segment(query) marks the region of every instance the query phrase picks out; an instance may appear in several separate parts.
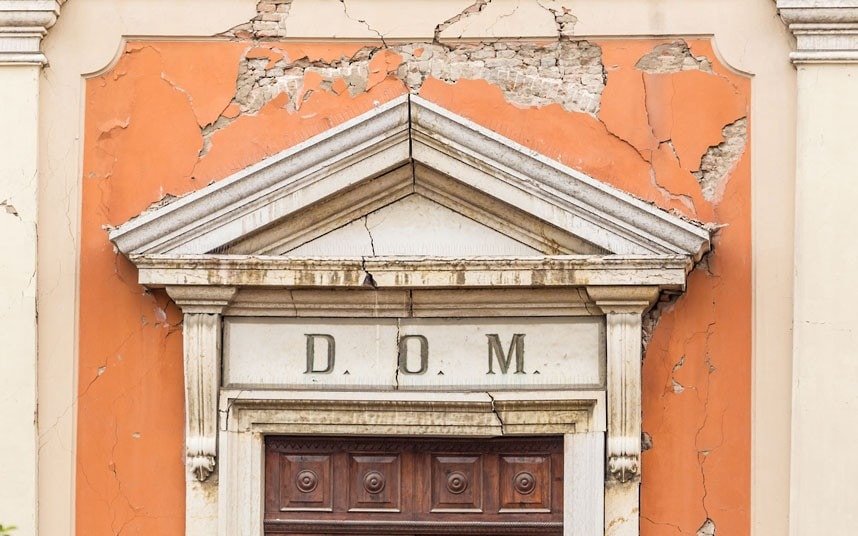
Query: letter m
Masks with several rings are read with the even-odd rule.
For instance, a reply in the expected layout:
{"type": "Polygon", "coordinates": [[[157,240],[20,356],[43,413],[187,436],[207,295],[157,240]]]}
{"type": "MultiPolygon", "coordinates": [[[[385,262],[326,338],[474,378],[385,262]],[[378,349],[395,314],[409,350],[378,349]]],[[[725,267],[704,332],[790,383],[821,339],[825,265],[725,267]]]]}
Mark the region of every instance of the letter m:
{"type": "Polygon", "coordinates": [[[525,334],[514,334],[508,350],[505,354],[503,350],[498,334],[487,334],[488,344],[488,370],[487,374],[494,374],[493,367],[493,362],[496,357],[501,374],[506,374],[512,361],[514,353],[515,359],[515,374],[525,374],[524,367],[524,340],[525,334]]]}

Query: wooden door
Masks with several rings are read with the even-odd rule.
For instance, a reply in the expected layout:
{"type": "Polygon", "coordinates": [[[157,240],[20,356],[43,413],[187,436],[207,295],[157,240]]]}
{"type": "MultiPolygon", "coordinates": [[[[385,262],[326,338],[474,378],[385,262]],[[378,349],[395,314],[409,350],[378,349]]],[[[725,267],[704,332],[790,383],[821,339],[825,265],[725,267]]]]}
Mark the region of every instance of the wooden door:
{"type": "Polygon", "coordinates": [[[271,436],[266,439],[265,535],[343,534],[388,535],[488,534],[495,535],[562,534],[563,502],[563,460],[562,437],[479,439],[354,438],[342,439],[271,436]]]}

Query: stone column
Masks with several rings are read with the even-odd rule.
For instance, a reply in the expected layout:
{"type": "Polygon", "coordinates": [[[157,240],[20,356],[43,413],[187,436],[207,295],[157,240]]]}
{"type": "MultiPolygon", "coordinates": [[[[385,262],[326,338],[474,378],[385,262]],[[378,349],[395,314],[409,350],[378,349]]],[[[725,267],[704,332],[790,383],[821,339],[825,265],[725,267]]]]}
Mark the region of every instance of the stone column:
{"type": "Polygon", "coordinates": [[[606,316],[607,362],[607,436],[605,490],[605,536],[639,536],[641,430],[641,370],[642,348],[642,313],[649,308],[658,296],[658,287],[588,287],[587,291],[590,297],[606,316]]]}
{"type": "Polygon", "coordinates": [[[0,0],[0,138],[0,298],[0,408],[0,429],[3,435],[0,444],[0,524],[18,526],[17,534],[37,534],[37,372],[36,249],[37,231],[39,80],[41,68],[47,60],[40,50],[41,41],[60,13],[57,1],[0,0]]]}
{"type": "Polygon", "coordinates": [[[793,397],[791,462],[790,535],[795,536],[826,534],[850,534],[858,522],[854,486],[858,478],[858,466],[835,462],[840,451],[858,443],[858,429],[855,425],[858,412],[858,309],[851,304],[858,294],[858,252],[852,243],[858,223],[858,153],[855,134],[858,127],[858,2],[851,0],[778,0],[779,12],[796,38],[797,49],[790,56],[797,70],[797,103],[796,220],[794,274],[793,397]]]}
{"type": "Polygon", "coordinates": [[[186,462],[188,471],[186,475],[186,535],[217,534],[218,489],[216,476],[218,424],[218,402],[220,386],[221,356],[221,314],[237,291],[234,287],[168,287],[167,291],[170,296],[183,311],[183,342],[186,412],[186,462]]]}

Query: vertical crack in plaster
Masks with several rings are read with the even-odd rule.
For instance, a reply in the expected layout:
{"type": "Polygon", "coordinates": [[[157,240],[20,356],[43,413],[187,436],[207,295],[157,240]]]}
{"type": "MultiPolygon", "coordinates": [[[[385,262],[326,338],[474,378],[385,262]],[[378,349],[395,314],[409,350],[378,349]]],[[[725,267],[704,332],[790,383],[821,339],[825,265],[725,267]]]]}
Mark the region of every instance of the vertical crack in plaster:
{"type": "Polygon", "coordinates": [[[118,424],[114,421],[113,425],[114,441],[111,449],[110,460],[108,467],[113,476],[117,486],[116,495],[108,502],[108,507],[112,512],[111,528],[116,536],[121,535],[130,524],[137,519],[138,515],[142,508],[135,507],[123,489],[122,483],[116,465],[116,450],[118,446],[118,424]],[[131,515],[123,520],[117,531],[116,526],[119,509],[114,507],[115,502],[121,498],[125,502],[131,511],[131,515]]]}
{"type": "Polygon", "coordinates": [[[463,19],[469,17],[482,11],[493,0],[476,0],[475,2],[454,16],[442,22],[435,27],[433,41],[436,45],[440,45],[440,36],[447,28],[463,19]]]}
{"type": "Polygon", "coordinates": [[[720,202],[726,184],[744,152],[747,142],[747,118],[743,117],[723,127],[722,134],[724,141],[717,145],[709,147],[701,159],[699,170],[691,172],[701,186],[702,196],[707,202],[720,202]]]}
{"type": "Polygon", "coordinates": [[[358,22],[362,24],[370,31],[374,33],[378,36],[381,41],[383,46],[386,47],[387,45],[383,34],[374,28],[364,19],[359,19],[355,18],[350,15],[347,7],[346,0],[339,0],[342,5],[345,16],[349,19],[358,22]]]}
{"type": "MultiPolygon", "coordinates": [[[[371,287],[377,290],[377,285],[371,273],[366,270],[366,256],[361,256],[361,267],[365,275],[362,285],[371,287]]],[[[368,225],[368,216],[363,216],[362,221],[370,241],[371,251],[372,257],[376,256],[374,240],[368,225]]]]}
{"type": "Polygon", "coordinates": [[[495,417],[499,424],[501,428],[501,435],[506,435],[506,430],[504,421],[496,406],[496,401],[492,393],[487,391],[486,393],[490,400],[491,406],[491,411],[495,417]]]}
{"type": "Polygon", "coordinates": [[[401,319],[397,317],[396,322],[396,336],[395,341],[397,349],[397,362],[395,368],[394,386],[394,390],[399,390],[399,379],[401,367],[403,366],[402,360],[403,358],[402,353],[402,349],[400,345],[401,329],[401,319]]]}
{"type": "Polygon", "coordinates": [[[362,221],[370,241],[372,256],[376,256],[376,252],[375,248],[374,241],[371,231],[368,224],[368,215],[362,218],[362,221]]]}
{"type": "Polygon", "coordinates": [[[290,288],[289,290],[288,288],[288,294],[290,302],[292,306],[292,308],[293,316],[297,318],[299,315],[296,300],[295,302],[294,290],[290,288]]]}
{"type": "Polygon", "coordinates": [[[377,290],[378,286],[371,273],[367,271],[366,266],[366,257],[362,255],[361,260],[361,270],[364,272],[365,276],[363,280],[362,285],[371,287],[377,290]]]}
{"type": "MultiPolygon", "coordinates": [[[[697,450],[697,459],[701,476],[703,492],[701,499],[701,504],[708,522],[712,524],[713,533],[714,535],[714,523],[711,519],[706,502],[708,495],[708,489],[706,483],[706,477],[705,462],[710,452],[721,445],[714,446],[708,449],[700,449],[700,437],[709,422],[709,401],[711,386],[711,378],[717,369],[711,364],[710,345],[710,340],[716,323],[714,319],[715,309],[715,304],[713,300],[712,307],[712,319],[707,326],[705,333],[704,350],[704,363],[708,368],[706,376],[706,395],[703,401],[703,421],[695,435],[695,447],[697,450]]],[[[700,530],[703,530],[708,525],[705,521],[700,530]]],[[[701,391],[697,389],[698,397],[701,391]]],[[[702,534],[698,531],[698,535],[702,534]]]]}
{"type": "Polygon", "coordinates": [[[676,372],[684,365],[686,357],[684,354],[680,359],[674,366],[671,373],[672,389],[675,394],[681,393],[685,390],[684,386],[679,383],[675,378],[676,372]]]}

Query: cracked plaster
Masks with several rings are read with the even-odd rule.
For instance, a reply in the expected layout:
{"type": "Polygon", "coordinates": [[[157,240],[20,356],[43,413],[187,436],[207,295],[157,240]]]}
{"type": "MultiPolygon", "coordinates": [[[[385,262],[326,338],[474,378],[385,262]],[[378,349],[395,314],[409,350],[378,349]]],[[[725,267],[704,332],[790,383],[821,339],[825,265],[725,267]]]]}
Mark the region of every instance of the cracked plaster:
{"type": "MultiPolygon", "coordinates": [[[[733,126],[747,114],[747,84],[708,59],[714,56],[707,43],[609,42],[572,42],[567,49],[582,54],[592,50],[593,79],[607,80],[599,105],[590,109],[564,103],[561,93],[545,94],[515,86],[511,92],[485,64],[489,59],[522,59],[526,54],[540,59],[535,72],[552,67],[541,59],[555,58],[563,43],[544,45],[493,43],[442,45],[423,43],[390,45],[260,44],[244,41],[268,26],[254,23],[289,21],[299,3],[263,1],[250,29],[235,29],[233,43],[133,44],[113,71],[88,82],[87,128],[100,134],[86,136],[82,273],[81,378],[80,427],[91,438],[105,438],[80,446],[78,508],[92,505],[91,518],[78,518],[79,530],[100,534],[103,520],[113,532],[123,527],[170,535],[184,522],[173,490],[183,490],[183,465],[169,452],[181,452],[182,421],[157,408],[182,407],[182,381],[178,310],[163,297],[139,290],[132,267],[108,247],[101,226],[119,223],[169,194],[178,196],[226,175],[406,91],[414,91],[541,152],[643,198],[703,220],[730,225],[719,235],[715,249],[724,256],[747,255],[748,231],[747,157],[737,147],[733,126]],[[731,205],[719,205],[721,196],[707,196],[693,175],[726,168],[732,180],[718,182],[731,205]],[[137,472],[159,471],[163,493],[157,498],[140,493],[137,472]],[[419,64],[427,51],[442,57],[440,80],[419,64]],[[703,113],[674,102],[678,97],[699,108],[700,94],[706,94],[715,113],[703,113]],[[482,61],[482,71],[472,78],[463,71],[482,61]],[[141,154],[159,154],[141,166],[141,154]],[[142,360],[142,348],[159,349],[142,360]],[[453,63],[462,63],[460,74],[453,74],[453,63]],[[215,53],[219,61],[199,61],[215,53]],[[294,84],[284,83],[291,68],[294,84]],[[129,468],[144,458],[146,467],[129,468]],[[367,69],[349,73],[356,63],[367,69]],[[155,406],[149,392],[160,393],[155,406]],[[281,86],[274,94],[264,87],[281,86]],[[111,302],[109,311],[97,304],[111,302]]],[[[708,529],[710,514],[727,533],[742,532],[748,490],[735,488],[735,474],[746,466],[748,367],[734,357],[746,355],[748,316],[748,272],[730,262],[724,266],[715,253],[705,268],[692,273],[687,295],[663,305],[651,324],[644,368],[644,430],[652,445],[644,455],[642,535],[656,536],[662,527],[677,527],[682,534],[708,529]]],[[[574,15],[542,6],[555,31],[574,29],[574,15]]],[[[450,19],[439,35],[493,11],[468,3],[472,11],[450,19]]],[[[504,17],[512,24],[532,4],[500,2],[493,9],[517,7],[504,17]]],[[[354,18],[361,10],[348,8],[354,18]]]]}
{"type": "MultiPolygon", "coordinates": [[[[381,47],[363,47],[352,55],[327,61],[305,57],[292,59],[276,46],[255,48],[248,52],[239,67],[236,94],[232,104],[238,107],[239,113],[256,113],[266,104],[282,93],[287,96],[286,109],[296,112],[313,91],[326,91],[340,94],[347,91],[351,97],[362,93],[385,76],[393,76],[404,82],[410,92],[417,94],[428,76],[451,83],[463,79],[482,79],[501,87],[510,102],[523,106],[540,106],[558,102],[567,110],[596,112],[605,81],[600,59],[601,48],[584,41],[544,45],[509,43],[463,44],[448,47],[426,43],[381,47]]],[[[220,127],[235,117],[222,116],[220,127]]]]}

